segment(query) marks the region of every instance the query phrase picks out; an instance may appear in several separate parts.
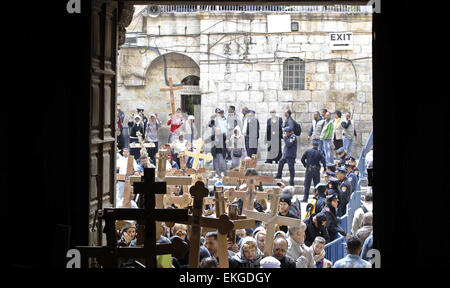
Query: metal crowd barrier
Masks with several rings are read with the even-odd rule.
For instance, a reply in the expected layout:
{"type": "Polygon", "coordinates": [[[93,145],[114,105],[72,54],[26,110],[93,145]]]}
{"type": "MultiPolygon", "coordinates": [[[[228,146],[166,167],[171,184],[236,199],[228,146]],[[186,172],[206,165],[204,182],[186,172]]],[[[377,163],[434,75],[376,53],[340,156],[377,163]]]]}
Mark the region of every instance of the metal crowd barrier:
{"type": "Polygon", "coordinates": [[[338,238],[329,243],[325,246],[325,258],[331,261],[333,264],[340,259],[344,258],[347,253],[346,252],[345,247],[346,243],[346,239],[344,236],[340,235],[338,238]]]}

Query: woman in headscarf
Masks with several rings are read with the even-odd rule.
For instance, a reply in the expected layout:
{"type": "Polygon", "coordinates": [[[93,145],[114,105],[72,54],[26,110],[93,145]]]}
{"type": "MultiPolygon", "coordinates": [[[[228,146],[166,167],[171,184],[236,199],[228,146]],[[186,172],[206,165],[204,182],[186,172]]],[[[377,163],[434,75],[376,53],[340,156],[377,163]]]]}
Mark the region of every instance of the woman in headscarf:
{"type": "Polygon", "coordinates": [[[245,159],[246,155],[245,144],[245,140],[243,135],[242,134],[239,126],[236,126],[233,131],[233,135],[231,136],[230,141],[231,147],[229,148],[231,151],[232,161],[231,170],[240,166],[240,159],[245,159]]]}
{"type": "Polygon", "coordinates": [[[257,244],[255,239],[251,237],[246,237],[242,239],[240,251],[231,258],[230,259],[230,268],[260,268],[260,262],[263,257],[262,252],[258,249],[257,244]]]}
{"type": "Polygon", "coordinates": [[[147,149],[148,154],[151,159],[152,159],[153,163],[157,163],[155,161],[155,156],[157,152],[158,146],[158,130],[161,126],[161,123],[158,117],[157,113],[153,114],[150,114],[150,122],[149,120],[147,124],[147,128],[145,131],[145,141],[147,142],[154,143],[156,147],[148,148],[147,149]]]}

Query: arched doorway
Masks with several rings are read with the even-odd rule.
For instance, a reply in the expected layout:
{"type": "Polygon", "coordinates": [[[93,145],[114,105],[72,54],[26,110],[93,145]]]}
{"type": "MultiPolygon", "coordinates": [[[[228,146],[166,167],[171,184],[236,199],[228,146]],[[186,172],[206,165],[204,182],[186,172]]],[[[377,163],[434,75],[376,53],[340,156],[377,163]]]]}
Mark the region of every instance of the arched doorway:
{"type": "MultiPolygon", "coordinates": [[[[146,111],[156,112],[163,123],[168,121],[171,110],[169,92],[161,92],[160,89],[166,87],[166,78],[172,77],[174,85],[183,85],[183,89],[174,92],[175,100],[175,106],[182,108],[185,115],[194,115],[196,119],[200,119],[200,111],[195,111],[200,109],[200,98],[199,83],[200,69],[196,62],[190,57],[180,53],[168,53],[164,55],[166,63],[165,66],[163,56],[159,56],[153,60],[146,72],[145,88],[145,99],[143,99],[144,107],[146,107],[146,111]]],[[[169,136],[169,128],[162,126],[158,133],[160,143],[166,143],[169,136]]],[[[200,121],[196,121],[196,125],[200,125],[200,121]]],[[[196,128],[200,129],[201,125],[196,128]]]]}
{"type": "MultiPolygon", "coordinates": [[[[184,113],[188,115],[193,115],[195,118],[195,124],[197,133],[201,133],[201,94],[199,89],[199,85],[200,79],[197,75],[189,75],[182,80],[181,83],[183,86],[181,97],[181,107],[184,113]]],[[[194,138],[198,138],[199,134],[194,136],[194,138]]]]}

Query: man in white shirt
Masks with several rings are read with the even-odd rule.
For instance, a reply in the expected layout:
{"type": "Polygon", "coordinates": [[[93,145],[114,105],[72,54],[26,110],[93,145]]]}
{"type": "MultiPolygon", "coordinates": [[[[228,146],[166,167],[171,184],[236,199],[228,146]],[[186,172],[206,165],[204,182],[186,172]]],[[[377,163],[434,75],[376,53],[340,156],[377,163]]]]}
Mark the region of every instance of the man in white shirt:
{"type": "MultiPolygon", "coordinates": [[[[116,169],[120,175],[126,175],[127,172],[128,158],[130,155],[129,149],[127,148],[123,148],[123,157],[122,155],[121,157],[119,153],[117,153],[119,157],[116,162],[116,169]]],[[[116,203],[118,203],[122,201],[124,192],[125,182],[126,181],[121,180],[117,180],[116,187],[116,203]]],[[[135,159],[133,159],[133,172],[137,172],[139,167],[135,159]]]]}

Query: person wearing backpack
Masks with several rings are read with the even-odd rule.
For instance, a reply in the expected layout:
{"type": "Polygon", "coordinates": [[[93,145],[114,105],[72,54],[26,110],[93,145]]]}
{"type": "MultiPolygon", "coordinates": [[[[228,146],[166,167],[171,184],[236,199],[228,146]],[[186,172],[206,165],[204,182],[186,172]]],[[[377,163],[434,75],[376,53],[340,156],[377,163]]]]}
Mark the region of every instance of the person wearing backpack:
{"type": "Polygon", "coordinates": [[[282,173],[283,168],[285,163],[287,162],[289,167],[290,177],[289,185],[294,186],[295,167],[294,167],[297,154],[297,137],[293,134],[293,130],[289,127],[285,128],[285,134],[283,138],[285,145],[283,149],[283,155],[281,159],[278,164],[278,171],[275,179],[281,179],[282,173]]]}
{"type": "Polygon", "coordinates": [[[326,196],[328,195],[327,186],[325,183],[320,183],[315,186],[315,195],[313,199],[306,207],[305,219],[306,218],[312,216],[313,216],[323,210],[324,204],[326,200],[326,196]]]}
{"type": "Polygon", "coordinates": [[[302,221],[306,224],[305,237],[304,244],[307,246],[311,246],[317,236],[323,237],[328,244],[331,240],[327,228],[327,217],[324,211],[320,211],[322,212],[312,215],[302,221]]]}

